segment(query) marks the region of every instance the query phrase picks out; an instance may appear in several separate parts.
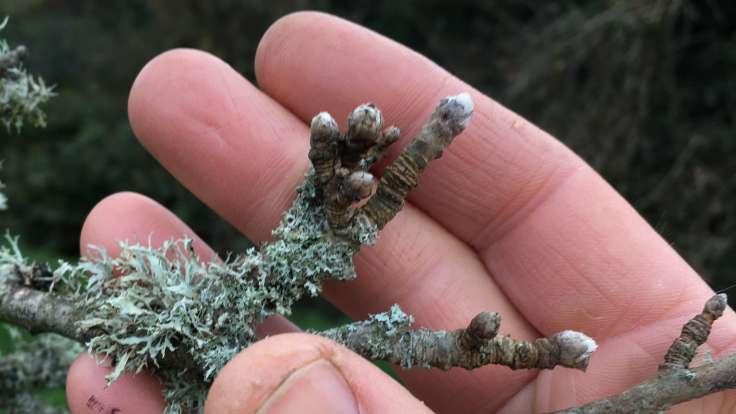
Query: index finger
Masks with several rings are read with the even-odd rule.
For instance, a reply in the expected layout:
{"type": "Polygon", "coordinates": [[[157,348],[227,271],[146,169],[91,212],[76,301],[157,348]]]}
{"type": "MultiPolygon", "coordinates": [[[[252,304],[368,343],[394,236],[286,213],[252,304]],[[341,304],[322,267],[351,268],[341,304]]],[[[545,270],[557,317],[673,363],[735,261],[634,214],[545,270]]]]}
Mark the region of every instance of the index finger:
{"type": "MultiPolygon", "coordinates": [[[[338,18],[318,13],[297,13],[278,20],[265,35],[257,52],[256,71],[261,88],[305,121],[314,113],[325,109],[341,120],[358,103],[371,100],[383,109],[385,121],[403,128],[403,144],[418,130],[439,98],[470,89],[477,107],[469,129],[448,148],[444,158],[432,164],[409,200],[474,248],[501,287],[534,326],[547,335],[563,329],[579,329],[601,340],[659,320],[696,311],[711,292],[705,283],[607,183],[564,145],[511,111],[472,88],[422,56],[374,32],[338,18]]],[[[400,142],[393,149],[393,156],[403,146],[400,142]]]]}

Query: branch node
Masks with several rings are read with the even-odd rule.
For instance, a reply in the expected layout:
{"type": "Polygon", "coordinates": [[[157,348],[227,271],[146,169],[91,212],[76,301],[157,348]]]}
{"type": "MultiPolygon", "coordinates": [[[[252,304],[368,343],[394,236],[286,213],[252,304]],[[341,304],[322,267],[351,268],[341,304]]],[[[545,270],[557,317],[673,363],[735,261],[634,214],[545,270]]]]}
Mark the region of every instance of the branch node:
{"type": "Polygon", "coordinates": [[[717,294],[709,299],[706,303],[702,312],[691,319],[683,326],[680,336],[675,340],[669,348],[664,358],[664,362],[659,366],[659,371],[678,369],[688,369],[690,364],[696,353],[699,346],[706,342],[710,333],[713,322],[717,319],[722,316],[727,304],[727,294],[717,294]]]}
{"type": "Polygon", "coordinates": [[[382,131],[381,135],[375,145],[370,148],[361,162],[361,167],[365,170],[367,170],[374,164],[383,157],[385,153],[391,145],[398,141],[400,134],[400,128],[393,126],[391,126],[382,131]]]}
{"type": "Polygon", "coordinates": [[[474,350],[479,348],[497,335],[500,326],[501,316],[496,312],[482,312],[473,318],[466,329],[461,332],[460,342],[465,349],[474,350]]]}

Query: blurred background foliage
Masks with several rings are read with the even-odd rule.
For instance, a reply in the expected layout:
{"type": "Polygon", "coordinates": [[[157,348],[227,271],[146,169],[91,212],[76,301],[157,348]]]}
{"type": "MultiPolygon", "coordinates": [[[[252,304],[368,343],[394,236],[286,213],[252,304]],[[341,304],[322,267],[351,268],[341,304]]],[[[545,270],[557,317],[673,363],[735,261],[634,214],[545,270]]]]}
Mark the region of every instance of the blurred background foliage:
{"type": "MultiPolygon", "coordinates": [[[[731,284],[736,266],[736,127],[736,2],[703,0],[629,2],[608,0],[538,2],[530,0],[458,1],[431,0],[354,2],[331,0],[146,0],[124,1],[68,0],[0,0],[0,11],[13,17],[3,34],[11,44],[26,44],[31,52],[26,66],[57,86],[58,96],[47,107],[48,129],[26,129],[21,136],[0,131],[0,157],[5,160],[2,174],[11,206],[1,219],[38,258],[78,255],[78,233],[88,211],[106,195],[127,189],[151,196],[175,212],[219,252],[239,251],[249,243],[176,182],[136,141],[127,122],[126,105],[128,91],[139,70],[155,55],[174,47],[202,48],[224,59],[254,82],[253,61],[260,37],[272,22],[290,12],[303,9],[325,10],[366,26],[417,50],[562,140],[588,161],[631,202],[662,235],[717,289],[731,284]]],[[[304,326],[318,328],[335,324],[340,313],[317,301],[297,310],[296,319],[304,326]]]]}

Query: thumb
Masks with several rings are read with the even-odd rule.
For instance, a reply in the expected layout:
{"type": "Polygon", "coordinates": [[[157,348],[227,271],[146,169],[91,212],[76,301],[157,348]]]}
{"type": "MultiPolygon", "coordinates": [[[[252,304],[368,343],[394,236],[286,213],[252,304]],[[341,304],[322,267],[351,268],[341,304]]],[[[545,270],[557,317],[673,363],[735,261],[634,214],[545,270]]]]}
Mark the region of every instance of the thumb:
{"type": "Polygon", "coordinates": [[[386,412],[427,413],[432,412],[393,379],[368,361],[340,345],[321,337],[300,333],[290,333],[267,338],[249,347],[228,363],[219,374],[211,387],[205,407],[205,413],[229,414],[258,412],[264,414],[301,413],[382,413],[386,412]]]}

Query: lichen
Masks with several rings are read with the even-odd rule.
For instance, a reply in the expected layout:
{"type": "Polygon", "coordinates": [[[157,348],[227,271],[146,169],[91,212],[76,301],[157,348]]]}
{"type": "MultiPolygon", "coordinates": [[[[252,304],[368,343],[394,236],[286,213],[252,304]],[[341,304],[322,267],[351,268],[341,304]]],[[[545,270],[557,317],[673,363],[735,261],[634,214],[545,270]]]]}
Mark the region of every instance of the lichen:
{"type": "MultiPolygon", "coordinates": [[[[50,291],[70,295],[84,307],[84,318],[77,323],[80,329],[97,333],[87,343],[88,350],[100,359],[111,358],[115,367],[107,379],[113,381],[123,373],[154,369],[167,385],[168,413],[184,412],[200,407],[209,384],[220,369],[239,352],[256,340],[255,326],[273,314],[289,315],[294,304],[305,295],[319,295],[325,280],[349,280],[355,277],[352,258],[360,244],[355,240],[374,241],[378,230],[369,224],[360,224],[346,237],[336,237],[331,231],[323,212],[323,206],[313,183],[314,173],[309,170],[292,206],[283,216],[280,224],[273,232],[274,241],[259,250],[251,249],[243,254],[230,256],[223,261],[203,262],[194,251],[191,240],[167,241],[159,249],[147,245],[122,243],[120,256],[113,258],[102,249],[93,248],[93,254],[74,265],[62,261],[43,281],[50,291]],[[163,360],[176,350],[185,350],[197,369],[163,366],[163,360]]],[[[0,251],[0,274],[13,275],[30,266],[18,248],[17,239],[7,236],[7,244],[0,251]]]]}
{"type": "MultiPolygon", "coordinates": [[[[42,127],[46,125],[46,116],[40,106],[54,96],[53,87],[47,86],[41,77],[35,77],[27,73],[20,62],[11,55],[20,51],[12,49],[6,41],[0,39],[0,62],[11,62],[13,66],[0,68],[0,120],[9,132],[14,129],[19,133],[25,122],[29,122],[32,126],[42,127]]],[[[6,26],[9,19],[5,18],[0,25],[0,31],[6,26]]]]}
{"type": "MultiPolygon", "coordinates": [[[[350,342],[350,336],[358,331],[363,332],[362,337],[368,340],[361,345],[361,351],[364,355],[380,360],[395,353],[395,345],[401,337],[410,338],[409,334],[414,321],[413,317],[402,311],[398,304],[394,304],[389,311],[370,315],[367,320],[354,323],[322,332],[314,332],[340,343],[345,344],[350,342]]],[[[410,356],[406,354],[406,358],[401,360],[399,365],[405,369],[416,365],[410,356]]]]}
{"type": "MultiPolygon", "coordinates": [[[[363,170],[378,159],[398,136],[398,128],[382,129],[380,111],[371,104],[362,105],[351,115],[348,131],[342,139],[334,123],[322,122],[327,118],[318,116],[310,139],[320,151],[310,151],[310,160],[323,171],[308,170],[296,193],[296,198],[272,233],[273,241],[220,261],[202,261],[189,239],[167,241],[158,249],[149,244],[121,243],[119,256],[111,257],[104,249],[92,248],[92,253],[75,265],[60,261],[54,270],[44,264],[31,263],[19,252],[17,239],[7,236],[7,245],[0,250],[0,287],[15,291],[0,291],[5,307],[25,316],[15,321],[33,329],[35,317],[44,321],[38,330],[52,329],[85,343],[88,351],[102,361],[112,362],[113,368],[107,378],[110,383],[126,372],[153,371],[163,381],[168,413],[201,412],[210,383],[225,364],[258,339],[254,329],[270,315],[289,315],[295,303],[305,295],[318,296],[326,280],[347,281],[356,277],[352,258],[363,245],[375,243],[380,229],[403,207],[407,193],[417,184],[420,173],[466,126],[473,107],[468,95],[462,95],[443,99],[420,134],[377,183],[373,175],[363,170]],[[32,295],[32,307],[25,308],[12,299],[32,295]],[[322,138],[337,139],[326,143],[322,138]]],[[[575,342],[569,351],[546,346],[548,338],[531,343],[506,337],[496,338],[499,317],[489,314],[484,318],[474,318],[468,328],[449,331],[412,328],[413,318],[394,304],[389,311],[372,315],[368,320],[317,333],[338,341],[366,358],[393,362],[403,367],[474,368],[495,362],[515,368],[553,368],[559,358],[551,352],[565,353],[574,364],[565,365],[579,369],[578,353],[592,348],[587,341],[581,349],[574,335],[564,334],[560,345],[575,342]]]]}

